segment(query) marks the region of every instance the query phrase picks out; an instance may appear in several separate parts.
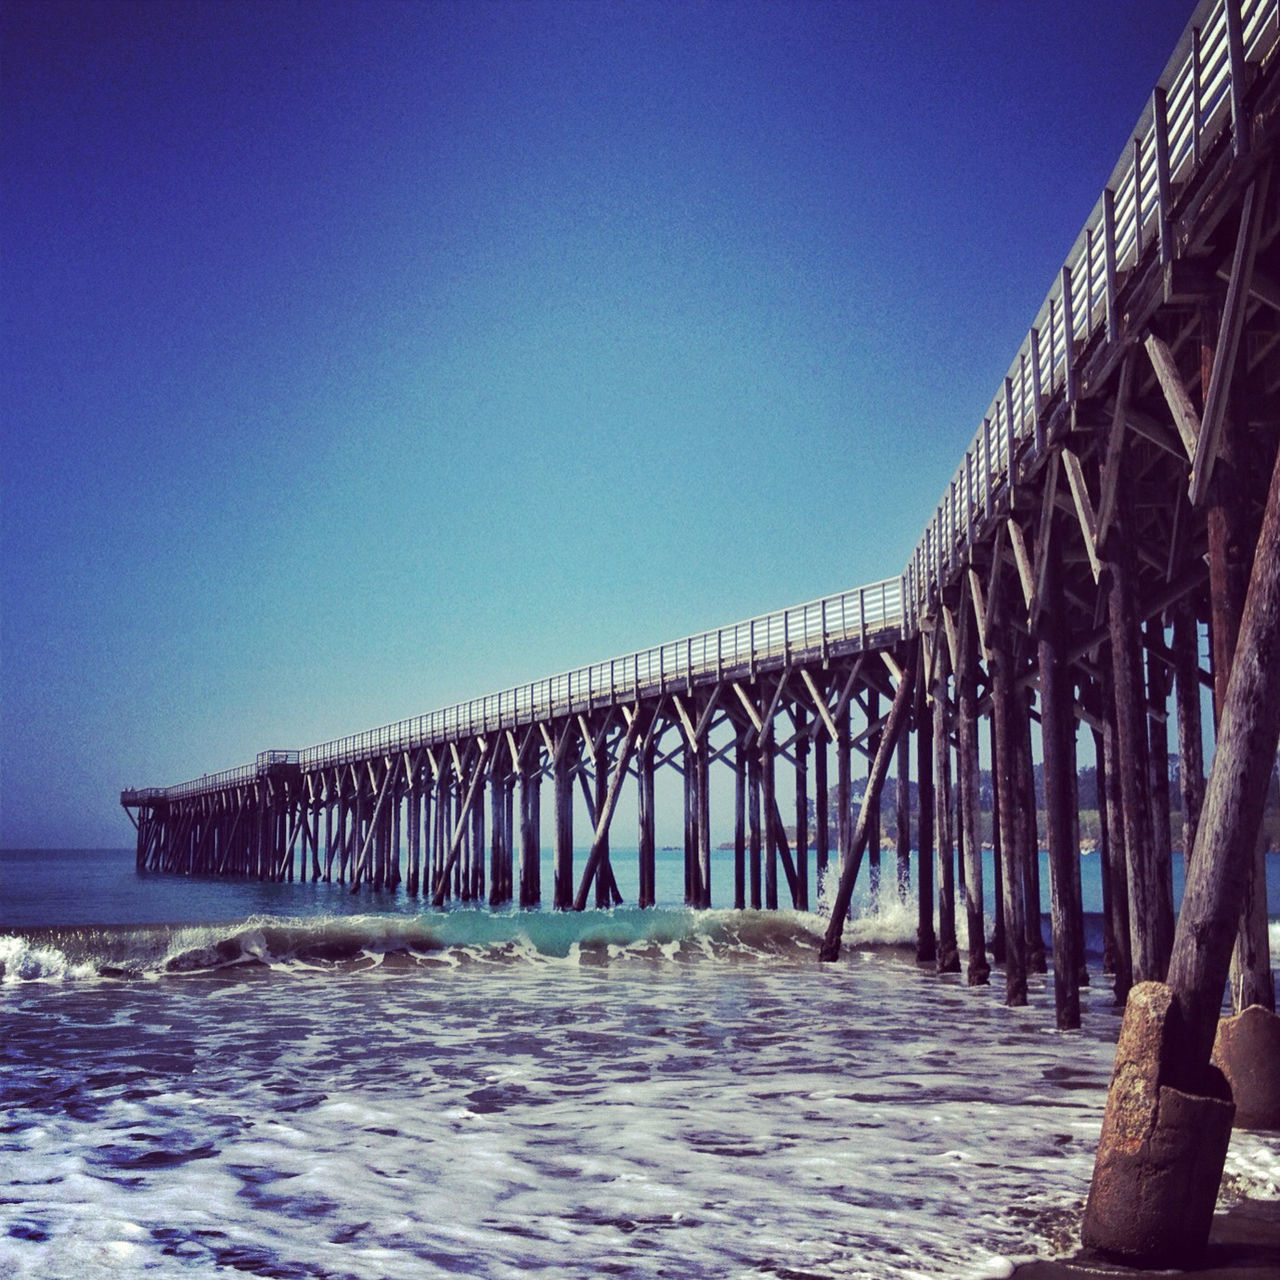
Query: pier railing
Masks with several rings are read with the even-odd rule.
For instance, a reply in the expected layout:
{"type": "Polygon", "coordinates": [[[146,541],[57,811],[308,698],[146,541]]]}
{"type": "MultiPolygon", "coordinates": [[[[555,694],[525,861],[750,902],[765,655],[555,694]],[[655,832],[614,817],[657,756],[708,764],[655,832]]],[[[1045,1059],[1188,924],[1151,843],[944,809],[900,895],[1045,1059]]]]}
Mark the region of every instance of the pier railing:
{"type": "Polygon", "coordinates": [[[1070,251],[907,564],[907,614],[913,630],[939,588],[962,563],[973,525],[990,518],[1001,494],[1007,490],[1017,458],[1038,454],[1045,446],[1045,409],[1057,394],[1075,401],[1078,356],[1096,336],[1112,338],[1117,332],[1117,298],[1124,281],[1147,261],[1169,262],[1176,256],[1175,211],[1179,197],[1222,137],[1231,135],[1237,148],[1248,144],[1232,129],[1248,87],[1250,64],[1258,62],[1276,46],[1280,19],[1276,0],[1201,0],[1104,188],[1070,251]]]}
{"type": "Polygon", "coordinates": [[[752,673],[759,667],[824,657],[834,649],[864,648],[897,640],[904,634],[903,579],[898,576],[562,673],[298,751],[262,751],[254,763],[171,786],[124,793],[125,802],[148,804],[251,784],[274,763],[296,764],[308,771],[552,719],[733,674],[752,673]]]}

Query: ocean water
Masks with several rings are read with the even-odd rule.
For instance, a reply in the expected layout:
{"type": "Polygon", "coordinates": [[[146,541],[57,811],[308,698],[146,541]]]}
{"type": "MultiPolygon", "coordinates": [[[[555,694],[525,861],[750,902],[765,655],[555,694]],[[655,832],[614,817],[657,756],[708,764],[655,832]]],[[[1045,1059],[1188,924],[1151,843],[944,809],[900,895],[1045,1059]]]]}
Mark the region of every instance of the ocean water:
{"type": "MultiPolygon", "coordinates": [[[[918,969],[911,957],[914,913],[887,896],[879,912],[862,898],[837,965],[816,962],[822,914],[618,908],[611,912],[429,911],[399,895],[350,894],[339,886],[267,885],[136,875],[128,851],[0,855],[0,1275],[43,1279],[228,1274],[379,1279],[456,1276],[991,1277],[1009,1274],[1015,1260],[1069,1249],[1090,1174],[1118,1019],[1095,958],[1081,1032],[1054,1031],[1051,991],[1037,978],[1027,1009],[1005,1009],[999,973],[985,989],[918,969]]],[[[1280,1201],[1280,1137],[1234,1134],[1226,1191],[1280,1201]]],[[[659,897],[674,904],[683,885],[678,856],[660,857],[659,897]]]]}

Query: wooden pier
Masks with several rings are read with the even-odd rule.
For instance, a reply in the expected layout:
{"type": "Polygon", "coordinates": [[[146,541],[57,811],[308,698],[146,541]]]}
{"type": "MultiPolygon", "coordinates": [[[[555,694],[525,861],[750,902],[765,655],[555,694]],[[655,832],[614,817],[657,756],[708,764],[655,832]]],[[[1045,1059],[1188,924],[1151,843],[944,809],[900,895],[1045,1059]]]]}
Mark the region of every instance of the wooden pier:
{"type": "MultiPolygon", "coordinates": [[[[1174,930],[1167,784],[1170,737],[1176,737],[1185,849],[1190,850],[1204,787],[1200,688],[1222,703],[1280,430],[1280,177],[1273,175],[1280,127],[1280,10],[1274,0],[1208,0],[1200,4],[902,573],[884,581],[301,751],[264,751],[253,764],[175,786],[123,792],[121,801],[136,823],[140,870],[341,881],[355,889],[397,887],[426,898],[576,908],[619,901],[610,855],[611,822],[623,787],[635,788],[640,906],[654,902],[655,772],[667,767],[683,777],[686,902],[711,904],[711,767],[733,771],[734,904],[810,908],[815,877],[836,859],[850,890],[861,863],[880,876],[880,788],[891,771],[898,776],[898,879],[916,833],[920,960],[981,984],[998,963],[1010,1004],[1026,1001],[1027,974],[1043,967],[1037,849],[1048,849],[1054,991],[1059,1026],[1077,1026],[1084,959],[1076,785],[1078,746],[1086,740],[1097,753],[1108,967],[1121,997],[1133,982],[1165,976],[1174,930]],[[985,885],[978,814],[981,743],[995,780],[995,883],[985,885]],[[551,787],[553,883],[541,884],[542,783],[551,787]],[[778,799],[778,769],[793,771],[796,812],[784,814],[778,799]],[[1043,762],[1045,821],[1037,828],[1032,755],[1043,762]],[[851,812],[856,760],[869,775],[860,813],[851,812]],[[829,847],[827,798],[834,754],[835,848],[829,847]],[[590,831],[574,833],[575,790],[581,793],[590,831]],[[967,956],[956,949],[957,912],[969,923],[967,956]]],[[[1261,850],[1242,912],[1234,983],[1242,1003],[1272,1003],[1261,850]]]]}

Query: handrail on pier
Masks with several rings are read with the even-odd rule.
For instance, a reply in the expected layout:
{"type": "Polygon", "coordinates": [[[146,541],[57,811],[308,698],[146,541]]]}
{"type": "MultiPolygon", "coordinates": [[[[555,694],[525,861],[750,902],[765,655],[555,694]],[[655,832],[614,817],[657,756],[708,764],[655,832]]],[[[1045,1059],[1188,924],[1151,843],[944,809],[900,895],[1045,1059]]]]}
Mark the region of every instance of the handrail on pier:
{"type": "Polygon", "coordinates": [[[1201,0],[1174,50],[1103,191],[1075,241],[907,564],[908,616],[914,628],[932,598],[962,560],[972,527],[990,515],[999,496],[1007,491],[1017,458],[1033,458],[1045,448],[1046,409],[1057,394],[1076,400],[1078,357],[1097,336],[1114,337],[1118,326],[1117,298],[1124,281],[1146,261],[1170,262],[1177,254],[1174,214],[1179,197],[1221,139],[1228,136],[1241,146],[1233,115],[1248,83],[1248,68],[1274,50],[1280,25],[1276,0],[1201,0]],[[1229,30],[1238,12],[1242,66],[1233,66],[1229,30]]]}
{"type": "Polygon", "coordinates": [[[253,783],[274,764],[295,764],[308,771],[534,722],[639,697],[773,661],[826,656],[832,646],[868,647],[871,641],[899,640],[904,635],[904,580],[897,576],[532,682],[297,751],[263,751],[254,763],[167,787],[122,793],[122,804],[149,804],[253,783]]]}

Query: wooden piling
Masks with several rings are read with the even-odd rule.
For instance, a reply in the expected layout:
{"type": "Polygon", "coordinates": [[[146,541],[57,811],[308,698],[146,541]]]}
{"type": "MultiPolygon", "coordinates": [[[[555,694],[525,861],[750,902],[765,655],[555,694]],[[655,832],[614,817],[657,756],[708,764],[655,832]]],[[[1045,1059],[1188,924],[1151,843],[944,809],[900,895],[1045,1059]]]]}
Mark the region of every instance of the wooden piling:
{"type": "Polygon", "coordinates": [[[1101,706],[1103,721],[1103,741],[1109,840],[1108,855],[1104,867],[1110,898],[1109,916],[1116,949],[1114,990],[1117,1004],[1123,1005],[1133,982],[1133,972],[1128,885],[1126,834],[1119,778],[1119,739],[1116,726],[1116,707],[1111,695],[1110,656],[1108,652],[1104,668],[1105,682],[1101,706]]]}
{"type": "Polygon", "coordinates": [[[762,907],[761,856],[762,851],[761,802],[761,772],[760,753],[754,743],[749,753],[747,769],[747,801],[750,907],[758,910],[762,907]]]}
{"type": "Polygon", "coordinates": [[[538,905],[541,897],[541,857],[540,838],[541,816],[541,750],[531,734],[522,751],[520,767],[521,819],[520,854],[520,883],[519,906],[526,909],[538,905]]]}
{"type": "Polygon", "coordinates": [[[937,956],[937,943],[934,925],[934,846],[933,715],[928,696],[928,678],[923,639],[917,645],[917,671],[914,710],[914,725],[916,737],[917,784],[917,934],[916,961],[921,964],[935,964],[937,956]]]}
{"type": "Polygon", "coordinates": [[[638,755],[637,774],[638,798],[637,802],[639,883],[638,903],[639,907],[652,907],[656,900],[655,782],[654,778],[655,758],[654,731],[655,713],[651,710],[646,713],[643,737],[638,755]]]}
{"type": "MultiPolygon", "coordinates": [[[[879,804],[869,814],[867,855],[868,867],[868,895],[873,911],[879,908],[881,885],[881,816],[879,804]]],[[[879,697],[875,689],[868,689],[866,699],[866,711],[868,720],[867,745],[867,785],[869,785],[875,757],[881,738],[881,732],[876,726],[879,716],[879,697]]]]}
{"type": "Polygon", "coordinates": [[[909,729],[899,737],[897,750],[895,792],[895,837],[896,871],[895,880],[899,904],[906,904],[909,898],[910,886],[911,822],[910,779],[910,763],[911,747],[909,729]]]}
{"type": "MultiPolygon", "coordinates": [[[[1259,537],[1260,481],[1267,473],[1238,424],[1248,415],[1242,411],[1243,379],[1232,379],[1230,412],[1225,413],[1210,485],[1206,516],[1210,586],[1213,685],[1215,721],[1219,724],[1237,644],[1244,603],[1259,537]]],[[[1275,1011],[1275,991],[1272,983],[1266,901],[1265,848],[1259,839],[1253,853],[1252,867],[1243,898],[1231,982],[1233,1007],[1237,1012],[1255,1003],[1275,1011]]],[[[1207,305],[1201,315],[1202,387],[1207,398],[1220,327],[1217,307],[1207,305]]]]}
{"type": "Polygon", "coordinates": [[[976,701],[977,667],[977,634],[972,610],[964,606],[959,620],[960,644],[956,659],[956,698],[958,813],[963,834],[964,894],[968,940],[967,982],[971,985],[984,985],[989,981],[990,969],[986,956],[980,814],[979,762],[976,701]]]}
{"type": "Polygon", "coordinates": [[[1040,842],[1038,830],[1032,742],[1030,692],[1024,692],[1013,703],[1011,708],[1017,733],[1015,747],[1018,792],[1023,801],[1018,806],[1016,825],[1017,841],[1014,863],[1021,870],[1025,959],[1028,973],[1046,974],[1047,966],[1042,927],[1040,857],[1040,842]]]}
{"type": "Polygon", "coordinates": [[[577,750],[577,727],[572,721],[562,728],[553,764],[554,811],[555,817],[553,887],[553,908],[566,910],[573,905],[573,777],[578,763],[577,750]]]}
{"type": "Polygon", "coordinates": [[[826,874],[829,860],[829,801],[828,778],[828,752],[829,736],[819,719],[814,726],[814,842],[815,888],[820,891],[826,874]]]}
{"type": "Polygon", "coordinates": [[[766,735],[761,741],[759,751],[759,763],[761,783],[761,802],[763,817],[766,827],[764,873],[764,907],[772,911],[778,907],[778,855],[776,841],[772,836],[773,813],[776,806],[775,754],[771,725],[766,724],[766,735]]]}
{"type": "Polygon", "coordinates": [[[955,873],[951,818],[949,707],[948,702],[949,660],[945,641],[938,635],[936,642],[933,700],[934,791],[935,798],[934,835],[938,900],[937,971],[941,973],[959,972],[961,967],[955,929],[955,873]]]}
{"type": "Polygon", "coordinates": [[[746,732],[741,729],[736,737],[734,756],[734,796],[735,814],[734,837],[734,908],[740,910],[746,907],[746,801],[747,755],[749,750],[746,732]]]}
{"type": "Polygon", "coordinates": [[[1175,689],[1179,758],[1179,782],[1182,807],[1182,848],[1185,872],[1194,844],[1204,790],[1203,736],[1200,695],[1199,662],[1199,628],[1193,600],[1185,598],[1173,608],[1172,644],[1175,666],[1175,689]]]}
{"type": "Polygon", "coordinates": [[[1182,1013],[1182,1071],[1194,1077],[1209,1061],[1240,917],[1240,910],[1253,876],[1257,838],[1280,735],[1280,458],[1277,454],[1221,711],[1217,740],[1167,979],[1182,1013]]]}
{"type": "Polygon", "coordinates": [[[1115,766],[1108,774],[1118,780],[1122,810],[1129,905],[1129,929],[1134,981],[1164,980],[1173,933],[1172,901],[1162,891],[1164,883],[1156,863],[1149,791],[1150,781],[1145,687],[1143,678],[1141,641],[1136,613],[1133,544],[1126,534],[1123,513],[1129,502],[1125,477],[1121,469],[1115,515],[1106,548],[1108,580],[1108,619],[1118,751],[1115,766]]]}
{"type": "Polygon", "coordinates": [[[795,714],[795,804],[796,826],[795,864],[796,886],[796,908],[805,911],[809,909],[808,874],[808,845],[809,841],[808,822],[809,801],[808,792],[808,765],[809,739],[807,731],[807,714],[802,705],[796,707],[795,714]]]}
{"type": "Polygon", "coordinates": [[[1050,557],[1045,567],[1045,584],[1036,635],[1040,688],[1041,735],[1050,877],[1050,902],[1055,1012],[1058,1029],[1073,1029],[1080,1026],[1078,974],[1083,959],[1078,950],[1079,932],[1076,919],[1076,898],[1072,891],[1073,851],[1075,847],[1074,796],[1075,757],[1074,744],[1075,725],[1062,650],[1064,636],[1057,562],[1050,557]]]}

